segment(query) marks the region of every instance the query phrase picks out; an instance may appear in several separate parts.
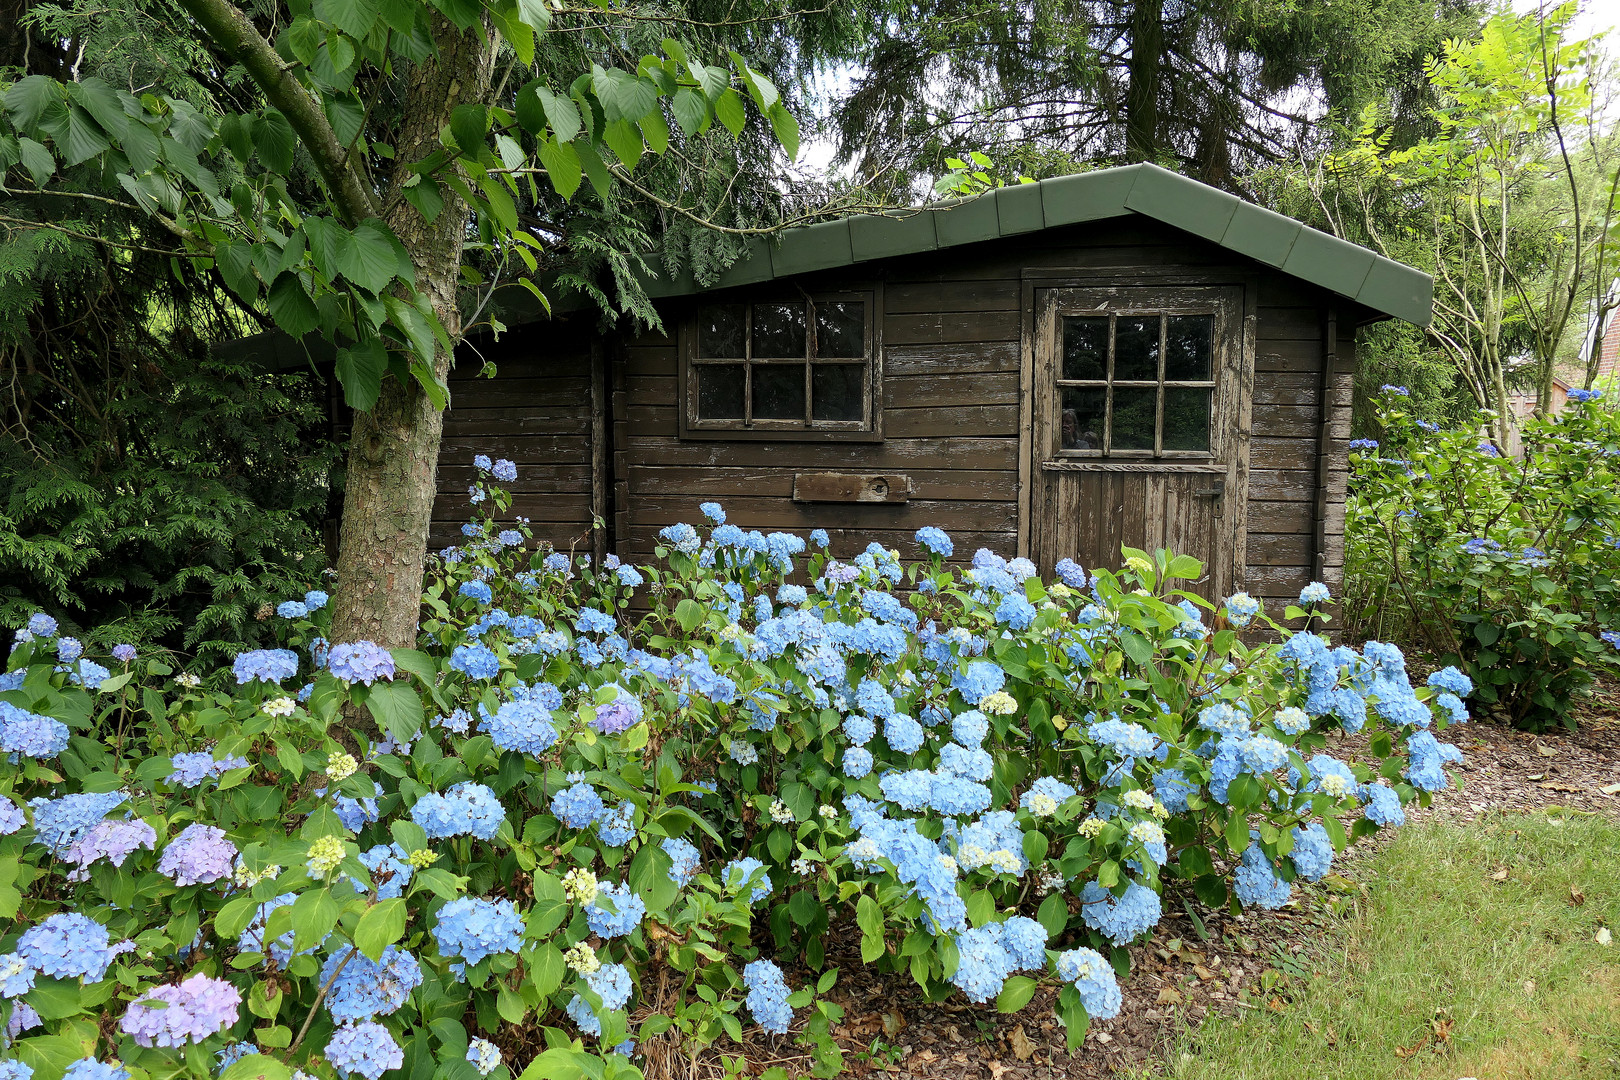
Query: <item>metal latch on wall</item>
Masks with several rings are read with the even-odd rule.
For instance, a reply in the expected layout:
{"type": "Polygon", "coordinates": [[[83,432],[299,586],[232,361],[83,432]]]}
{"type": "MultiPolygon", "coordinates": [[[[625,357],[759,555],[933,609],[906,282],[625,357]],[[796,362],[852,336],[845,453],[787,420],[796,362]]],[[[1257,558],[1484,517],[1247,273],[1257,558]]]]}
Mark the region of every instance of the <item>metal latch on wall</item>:
{"type": "Polygon", "coordinates": [[[1217,478],[1210,487],[1195,489],[1193,493],[1196,497],[1217,499],[1223,497],[1225,485],[1225,478],[1217,478]]]}

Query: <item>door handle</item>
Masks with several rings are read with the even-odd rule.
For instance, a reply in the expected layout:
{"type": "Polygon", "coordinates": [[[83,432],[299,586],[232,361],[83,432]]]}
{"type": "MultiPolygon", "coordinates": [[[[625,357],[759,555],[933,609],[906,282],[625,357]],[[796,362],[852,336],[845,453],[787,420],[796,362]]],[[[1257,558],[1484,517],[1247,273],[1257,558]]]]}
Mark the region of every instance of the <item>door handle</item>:
{"type": "Polygon", "coordinates": [[[1194,496],[1204,498],[1221,498],[1224,494],[1225,479],[1223,478],[1214,481],[1213,486],[1205,488],[1195,489],[1193,492],[1194,496]]]}

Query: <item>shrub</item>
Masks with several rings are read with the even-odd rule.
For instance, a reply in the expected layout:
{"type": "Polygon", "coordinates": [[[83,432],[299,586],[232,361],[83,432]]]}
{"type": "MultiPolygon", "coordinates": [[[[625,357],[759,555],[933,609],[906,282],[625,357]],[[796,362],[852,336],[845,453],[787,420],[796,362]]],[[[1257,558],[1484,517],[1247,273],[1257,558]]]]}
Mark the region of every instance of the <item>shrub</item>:
{"type": "Polygon", "coordinates": [[[1408,640],[1472,676],[1479,698],[1517,725],[1539,730],[1560,723],[1573,726],[1571,707],[1596,671],[1615,670],[1619,637],[1609,631],[1620,611],[1620,478],[1614,463],[1620,450],[1620,416],[1601,405],[1600,395],[1575,392],[1565,413],[1524,422],[1522,458],[1508,457],[1472,429],[1442,429],[1412,416],[1401,388],[1386,388],[1379,411],[1382,439],[1351,442],[1352,491],[1347,510],[1347,605],[1351,617],[1365,632],[1408,640]]]}
{"type": "MultiPolygon", "coordinates": [[[[319,593],[279,608],[288,648],[245,652],[206,680],[124,652],[107,668],[40,615],[29,622],[0,685],[0,1015],[14,1040],[8,1052],[41,1079],[113,1076],[634,1076],[637,1041],[668,1039],[690,1054],[751,1024],[813,1046],[823,1076],[839,1068],[823,943],[833,919],[853,918],[864,962],[907,973],[931,993],[1022,1008],[1042,980],[1060,981],[1060,1018],[1073,1040],[1121,1007],[1122,946],[1152,929],[1172,881],[1208,904],[1277,906],[1352,839],[1404,820],[1403,806],[1447,784],[1443,765],[1459,756],[1432,733],[1465,718],[1466,677],[1447,671],[1416,691],[1395,648],[1335,649],[1309,632],[1264,645],[1212,627],[1177,579],[1196,578],[1197,562],[1164,552],[1132,554],[1123,574],[1088,574],[1066,560],[1044,584],[1033,566],[981,551],[960,571],[944,562],[953,545],[938,529],[922,533],[916,564],[875,546],[848,562],[829,557],[824,533],[762,535],[725,524],[722,509],[706,504],[712,527],[666,529],[657,565],[599,564],[530,550],[524,523],[496,525],[508,499],[490,483],[477,492],[490,516],[435,562],[424,596],[419,649],[327,645],[328,605],[319,593]],[[1370,765],[1334,759],[1328,730],[1366,731],[1370,765]]],[[[1276,629],[1246,596],[1232,597],[1215,623],[1276,629]]]]}

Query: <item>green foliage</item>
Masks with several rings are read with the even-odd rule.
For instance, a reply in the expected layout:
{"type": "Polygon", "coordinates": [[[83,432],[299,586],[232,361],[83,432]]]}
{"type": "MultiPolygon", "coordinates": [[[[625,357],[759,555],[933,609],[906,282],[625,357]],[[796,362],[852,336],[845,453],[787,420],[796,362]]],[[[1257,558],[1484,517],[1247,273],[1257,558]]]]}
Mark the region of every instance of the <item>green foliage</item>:
{"type": "Polygon", "coordinates": [[[1405,396],[1389,392],[1379,409],[1380,443],[1352,448],[1352,494],[1347,510],[1346,608],[1356,628],[1368,634],[1409,640],[1473,676],[1477,696],[1518,726],[1541,729],[1560,723],[1572,726],[1579,693],[1597,672],[1620,670],[1620,649],[1601,636],[1620,623],[1620,482],[1613,462],[1620,449],[1620,414],[1595,402],[1573,403],[1559,416],[1525,423],[1522,460],[1501,456],[1474,425],[1441,430],[1414,417],[1405,396]]]}

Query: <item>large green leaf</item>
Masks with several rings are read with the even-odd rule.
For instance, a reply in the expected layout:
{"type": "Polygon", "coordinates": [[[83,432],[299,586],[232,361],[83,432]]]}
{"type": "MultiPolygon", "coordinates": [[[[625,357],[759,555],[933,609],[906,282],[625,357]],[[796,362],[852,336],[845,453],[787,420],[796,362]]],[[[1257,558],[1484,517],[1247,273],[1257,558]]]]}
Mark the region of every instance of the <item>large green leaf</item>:
{"type": "Polygon", "coordinates": [[[526,24],[538,32],[547,28],[551,21],[551,12],[544,0],[517,0],[518,17],[526,24]]]}
{"type": "Polygon", "coordinates": [[[363,223],[352,232],[352,241],[341,250],[338,268],[344,277],[375,295],[383,292],[395,279],[399,269],[394,248],[385,232],[375,224],[363,223]]]}
{"type": "Polygon", "coordinates": [[[627,168],[633,169],[641,157],[644,147],[642,136],[638,128],[628,120],[621,119],[610,122],[607,126],[604,135],[604,140],[612,151],[627,168]]]}
{"type": "Polygon", "coordinates": [[[380,340],[372,340],[336,350],[335,373],[343,389],[345,402],[350,407],[362,412],[370,411],[380,394],[381,384],[387,369],[388,357],[386,349],[380,340]]]}
{"type": "Polygon", "coordinates": [[[285,174],[291,171],[296,137],[291,125],[278,110],[268,109],[254,124],[252,133],[254,146],[262,163],[271,173],[285,174]]]}
{"type": "Polygon", "coordinates": [[[782,103],[778,102],[767,114],[779,142],[783,147],[790,159],[797,159],[800,142],[800,130],[797,121],[782,103]]]}
{"type": "Polygon", "coordinates": [[[365,704],[381,728],[402,744],[410,742],[422,728],[424,712],[420,698],[406,681],[396,682],[378,682],[367,689],[365,704]]]}
{"type": "Polygon", "coordinates": [[[407,917],[405,901],[401,897],[382,900],[368,908],[360,918],[354,932],[354,942],[357,949],[364,955],[374,961],[378,960],[386,947],[399,940],[405,932],[407,917]]]}
{"type": "Polygon", "coordinates": [[[380,0],[317,0],[315,7],[316,14],[323,21],[331,24],[356,39],[364,40],[376,24],[381,13],[380,0]]]}
{"type": "Polygon", "coordinates": [[[579,156],[572,144],[565,142],[560,143],[547,139],[538,144],[538,155],[554,188],[565,200],[571,198],[582,182],[583,172],[579,156]]]}
{"type": "Polygon", "coordinates": [[[28,171],[36,186],[44,188],[56,170],[55,160],[48,148],[32,139],[24,136],[18,139],[20,158],[23,167],[28,171]]]}
{"type": "Polygon", "coordinates": [[[683,87],[674,94],[672,101],[673,112],[678,125],[687,136],[695,135],[706,127],[710,119],[709,104],[700,92],[689,87],[683,87]]]}
{"type": "Polygon", "coordinates": [[[554,94],[544,87],[540,87],[537,92],[546,118],[559,142],[570,142],[582,131],[583,121],[578,106],[571,98],[554,94]]]}
{"type": "Polygon", "coordinates": [[[476,159],[484,143],[488,125],[488,115],[486,107],[479,104],[464,104],[458,106],[452,111],[450,125],[450,135],[456,146],[466,155],[476,159]]]}
{"type": "Polygon", "coordinates": [[[740,96],[733,90],[728,88],[715,102],[715,115],[733,136],[740,133],[746,121],[745,109],[740,96]]]}
{"type": "Polygon", "coordinates": [[[81,163],[106,151],[111,145],[110,141],[88,112],[76,104],[67,108],[61,132],[57,137],[58,146],[62,149],[66,165],[70,167],[81,163]]]}
{"type": "Polygon", "coordinates": [[[62,92],[56,81],[42,75],[32,75],[18,81],[5,94],[4,105],[15,126],[20,132],[31,133],[37,128],[53,105],[61,106],[62,92]]]}
{"type": "Polygon", "coordinates": [[[300,337],[316,328],[319,321],[316,305],[307,292],[299,274],[292,270],[286,270],[279,274],[271,285],[268,298],[269,312],[279,327],[293,337],[300,337]]]}

